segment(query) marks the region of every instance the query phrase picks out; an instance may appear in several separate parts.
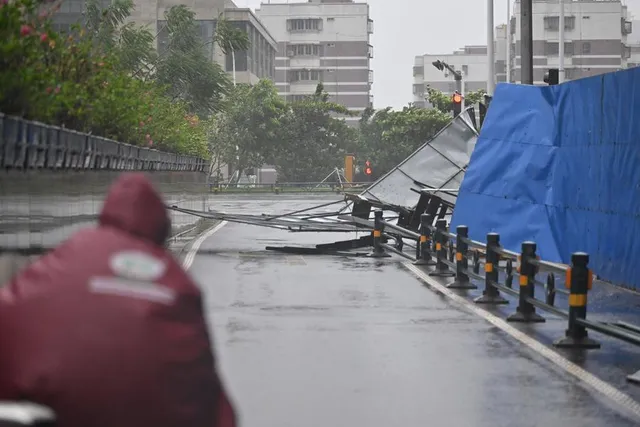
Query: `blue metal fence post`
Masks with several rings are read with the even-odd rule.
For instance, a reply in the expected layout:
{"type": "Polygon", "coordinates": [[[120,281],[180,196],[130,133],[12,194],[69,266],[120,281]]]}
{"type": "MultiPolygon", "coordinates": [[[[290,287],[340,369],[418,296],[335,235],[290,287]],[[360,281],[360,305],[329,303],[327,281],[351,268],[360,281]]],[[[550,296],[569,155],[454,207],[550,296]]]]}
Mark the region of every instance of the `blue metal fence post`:
{"type": "Polygon", "coordinates": [[[468,250],[469,246],[466,240],[468,237],[468,227],[464,225],[459,225],[456,229],[456,248],[455,252],[456,266],[456,280],[446,286],[449,288],[454,289],[477,289],[477,286],[471,283],[469,277],[466,273],[468,268],[468,250]]]}
{"type": "Polygon", "coordinates": [[[506,321],[529,323],[537,323],[546,322],[543,317],[536,313],[535,308],[528,300],[528,298],[534,298],[535,282],[535,278],[537,270],[537,266],[530,261],[536,258],[536,254],[537,246],[535,242],[522,242],[520,260],[520,275],[519,304],[515,313],[507,317],[506,321]]]}
{"type": "Polygon", "coordinates": [[[435,249],[436,253],[436,269],[428,275],[435,277],[450,277],[455,275],[442,260],[447,260],[447,245],[448,237],[445,235],[447,224],[445,219],[439,219],[436,223],[436,229],[434,239],[436,245],[435,249]]]}
{"type": "Polygon", "coordinates": [[[485,264],[485,288],[482,295],[474,300],[477,304],[505,304],[509,303],[506,299],[502,297],[498,289],[492,284],[497,283],[499,276],[499,266],[500,254],[494,250],[500,246],[500,238],[498,233],[487,233],[487,244],[485,264]]]}
{"type": "Polygon", "coordinates": [[[585,326],[578,321],[586,319],[587,305],[587,294],[592,285],[592,272],[588,269],[589,255],[581,252],[572,254],[572,263],[566,274],[566,285],[569,289],[569,314],[568,329],[566,330],[565,337],[554,342],[554,346],[561,348],[571,348],[594,349],[600,348],[600,343],[588,337],[588,333],[585,326]]]}
{"type": "Polygon", "coordinates": [[[424,213],[421,216],[420,231],[420,235],[417,246],[417,258],[414,264],[417,265],[435,265],[435,263],[432,259],[430,244],[431,236],[431,231],[430,226],[432,222],[432,216],[428,214],[424,213]]]}

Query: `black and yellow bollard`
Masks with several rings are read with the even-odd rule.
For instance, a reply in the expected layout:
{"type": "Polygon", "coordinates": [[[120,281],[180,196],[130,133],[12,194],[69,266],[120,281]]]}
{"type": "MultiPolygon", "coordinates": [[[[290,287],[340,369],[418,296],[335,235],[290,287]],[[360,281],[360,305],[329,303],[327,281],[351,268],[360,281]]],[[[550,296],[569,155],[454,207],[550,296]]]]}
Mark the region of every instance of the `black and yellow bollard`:
{"type": "Polygon", "coordinates": [[[507,317],[507,321],[513,322],[532,323],[538,323],[545,322],[544,318],[536,313],[535,307],[528,301],[528,298],[534,298],[535,284],[535,278],[538,267],[530,261],[537,258],[536,254],[537,246],[535,242],[523,242],[521,247],[520,262],[520,276],[519,281],[520,285],[519,294],[519,304],[515,313],[507,317]]]}
{"type": "Polygon", "coordinates": [[[456,277],[455,281],[447,285],[448,288],[455,289],[477,289],[477,286],[470,282],[469,276],[466,274],[468,267],[468,252],[469,246],[466,240],[468,237],[468,227],[464,225],[461,225],[456,227],[456,248],[455,252],[456,268],[456,277]]]}
{"type": "Polygon", "coordinates": [[[566,274],[566,285],[570,292],[569,297],[569,314],[568,329],[566,330],[565,337],[554,342],[554,346],[561,348],[570,348],[593,349],[600,348],[600,343],[588,337],[588,333],[586,328],[583,324],[579,323],[579,319],[586,319],[587,305],[587,295],[592,286],[593,277],[592,272],[588,269],[589,255],[585,253],[574,253],[572,256],[572,263],[566,274]]]}
{"type": "Polygon", "coordinates": [[[374,230],[372,231],[373,241],[373,251],[367,256],[374,258],[387,258],[392,256],[386,253],[382,245],[382,234],[384,230],[383,211],[379,209],[374,211],[374,230]]]}
{"type": "Polygon", "coordinates": [[[446,232],[447,224],[445,219],[439,219],[436,223],[436,229],[434,238],[436,257],[436,266],[434,271],[429,274],[430,276],[437,277],[450,277],[455,275],[442,260],[447,260],[447,246],[448,238],[444,233],[446,232]]]}
{"type": "Polygon", "coordinates": [[[431,231],[430,227],[433,217],[427,213],[421,215],[420,234],[419,240],[417,246],[417,258],[414,264],[417,265],[430,266],[437,264],[432,260],[431,247],[431,231]]]}
{"type": "Polygon", "coordinates": [[[495,233],[487,233],[487,245],[485,263],[485,288],[482,295],[474,300],[477,304],[506,304],[509,302],[504,298],[502,297],[499,291],[494,285],[499,280],[499,266],[500,254],[493,249],[500,247],[500,241],[499,234],[495,233]]]}

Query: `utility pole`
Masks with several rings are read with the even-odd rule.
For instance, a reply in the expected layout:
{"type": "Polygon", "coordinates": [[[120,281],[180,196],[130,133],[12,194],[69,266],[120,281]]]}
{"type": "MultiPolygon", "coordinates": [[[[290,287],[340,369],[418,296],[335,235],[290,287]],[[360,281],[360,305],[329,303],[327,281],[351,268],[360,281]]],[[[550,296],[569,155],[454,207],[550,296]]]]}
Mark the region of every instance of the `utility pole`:
{"type": "Polygon", "coordinates": [[[565,42],[565,19],[564,0],[559,0],[559,5],[560,9],[559,16],[559,79],[558,77],[559,83],[565,82],[565,69],[564,65],[565,57],[565,48],[564,50],[565,42]]]}
{"type": "Polygon", "coordinates": [[[506,50],[506,82],[509,83],[511,82],[511,46],[512,42],[511,33],[511,0],[507,0],[507,26],[506,45],[507,43],[506,50]]]}
{"type": "Polygon", "coordinates": [[[533,35],[533,24],[532,20],[533,8],[533,0],[521,0],[521,23],[520,27],[521,33],[521,83],[526,84],[533,85],[534,81],[533,70],[533,53],[532,49],[533,35]]]}
{"type": "Polygon", "coordinates": [[[487,54],[488,68],[487,91],[487,95],[493,95],[495,88],[495,66],[494,43],[494,0],[487,0],[487,54]]]}

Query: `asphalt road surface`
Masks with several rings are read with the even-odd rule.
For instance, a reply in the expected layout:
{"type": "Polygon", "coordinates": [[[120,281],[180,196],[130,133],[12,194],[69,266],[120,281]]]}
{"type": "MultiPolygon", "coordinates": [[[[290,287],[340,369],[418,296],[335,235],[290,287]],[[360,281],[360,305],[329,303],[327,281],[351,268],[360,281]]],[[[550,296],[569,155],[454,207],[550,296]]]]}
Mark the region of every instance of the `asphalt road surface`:
{"type": "MultiPolygon", "coordinates": [[[[324,243],[348,237],[344,234],[295,233],[230,223],[203,241],[189,271],[203,288],[222,375],[238,409],[243,427],[435,426],[458,427],[543,426],[616,427],[640,425],[623,408],[480,316],[421,282],[397,257],[381,260],[366,258],[287,255],[264,251],[265,246],[324,243]]],[[[322,203],[327,197],[299,200],[304,196],[250,197],[221,196],[213,202],[216,209],[231,212],[284,212],[322,203]]],[[[574,355],[571,359],[618,386],[625,387],[620,368],[634,354],[626,347],[603,339],[603,349],[596,353],[574,355]]],[[[564,333],[564,321],[547,316],[547,324],[522,327],[543,343],[564,333]]],[[[499,309],[511,313],[516,305],[499,309]]],[[[630,385],[624,392],[636,393],[630,385]]]]}

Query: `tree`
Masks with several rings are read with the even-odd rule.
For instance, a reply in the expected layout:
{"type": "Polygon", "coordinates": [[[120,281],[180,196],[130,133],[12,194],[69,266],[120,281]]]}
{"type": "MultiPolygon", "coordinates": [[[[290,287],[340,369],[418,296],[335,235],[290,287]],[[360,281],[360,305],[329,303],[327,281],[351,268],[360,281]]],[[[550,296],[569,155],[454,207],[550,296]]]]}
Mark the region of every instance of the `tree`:
{"type": "Polygon", "coordinates": [[[273,160],[282,140],[282,119],[287,113],[288,107],[279,95],[273,82],[266,80],[262,80],[253,86],[241,84],[235,87],[225,101],[225,111],[217,116],[215,126],[211,129],[210,138],[210,150],[214,158],[214,163],[231,165],[236,170],[243,172],[250,168],[258,168],[267,162],[273,160]]]}
{"type": "Polygon", "coordinates": [[[219,65],[208,58],[205,49],[205,43],[201,40],[198,26],[195,20],[195,13],[183,5],[174,6],[165,12],[166,28],[168,39],[165,52],[161,56],[157,66],[157,79],[159,83],[166,85],[169,96],[176,100],[182,100],[186,102],[192,112],[204,117],[221,110],[223,97],[229,92],[230,83],[227,75],[219,65]]]}
{"type": "Polygon", "coordinates": [[[427,109],[409,106],[400,111],[393,111],[389,108],[376,111],[372,109],[365,110],[360,122],[360,142],[358,148],[357,157],[371,160],[374,166],[374,175],[379,176],[389,171],[422,145],[434,137],[451,119],[449,115],[436,108],[427,109]]]}
{"type": "Polygon", "coordinates": [[[338,114],[353,117],[353,113],[343,106],[329,101],[329,96],[320,82],[315,93],[301,101],[289,104],[289,109],[281,121],[282,142],[278,147],[272,162],[277,168],[279,180],[293,182],[314,182],[322,180],[336,167],[342,166],[345,154],[354,150],[357,143],[357,130],[348,126],[344,120],[334,116],[338,114]]]}
{"type": "MultiPolygon", "coordinates": [[[[453,108],[453,102],[451,96],[430,87],[427,90],[427,98],[430,104],[435,108],[445,113],[450,113],[453,108]]],[[[481,89],[481,90],[470,92],[464,95],[465,106],[472,106],[479,102],[484,100],[485,91],[481,89]]]]}
{"type": "Polygon", "coordinates": [[[250,48],[250,43],[247,32],[235,27],[220,14],[216,26],[216,34],[213,40],[218,43],[218,44],[225,55],[231,54],[232,58],[233,74],[233,84],[236,85],[236,64],[235,53],[241,51],[246,51],[250,48]]]}
{"type": "Polygon", "coordinates": [[[86,0],[85,18],[83,30],[94,42],[98,50],[102,53],[113,53],[118,59],[119,67],[142,78],[148,77],[153,74],[153,65],[157,60],[157,55],[154,46],[154,37],[146,27],[138,27],[134,22],[124,23],[135,7],[132,0],[115,0],[109,5],[104,8],[99,0],[86,0]]]}

